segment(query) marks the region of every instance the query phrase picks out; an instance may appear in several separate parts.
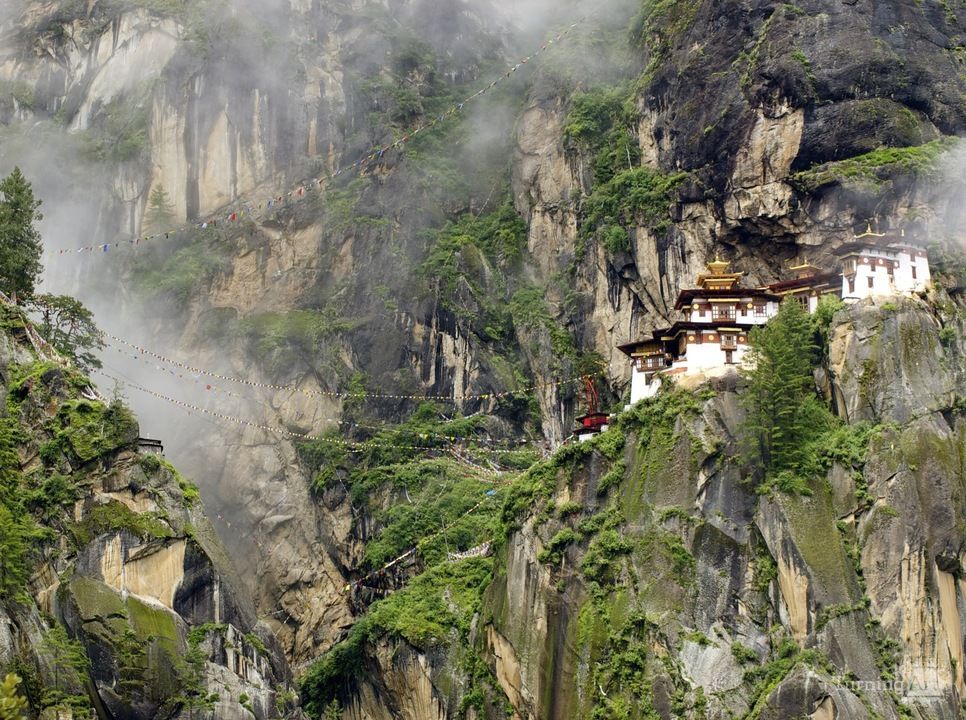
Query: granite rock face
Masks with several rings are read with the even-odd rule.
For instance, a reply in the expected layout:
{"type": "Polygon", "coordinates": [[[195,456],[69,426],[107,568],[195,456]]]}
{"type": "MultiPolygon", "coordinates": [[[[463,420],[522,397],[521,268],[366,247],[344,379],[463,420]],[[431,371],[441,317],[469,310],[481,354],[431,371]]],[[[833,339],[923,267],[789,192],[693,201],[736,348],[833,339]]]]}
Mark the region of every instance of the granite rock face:
{"type": "MultiPolygon", "coordinates": [[[[869,302],[842,309],[833,321],[831,359],[859,351],[867,373],[876,373],[894,397],[875,419],[882,424],[861,467],[835,467],[804,496],[775,493],[758,497],[742,473],[736,440],[740,435],[739,385],[718,385],[713,397],[690,407],[659,406],[656,417],[634,408],[613,433],[627,433],[620,454],[606,433],[592,451],[574,451],[578,460],[558,464],[555,489],[534,506],[500,551],[488,602],[493,618],[484,636],[497,677],[519,718],[578,717],[596,707],[617,708],[629,684],[645,679],[652,717],[722,717],[899,718],[901,712],[924,718],[957,718],[963,698],[962,533],[964,515],[963,418],[943,377],[934,377],[936,394],[918,397],[901,389],[918,386],[922,369],[914,354],[868,352],[877,340],[849,329],[870,324],[886,333],[906,326],[937,355],[930,361],[946,365],[957,350],[947,334],[946,351],[937,350],[940,326],[933,305],[907,298],[891,310],[869,302]],[[572,543],[556,566],[539,554],[566,527],[586,527],[595,517],[612,529],[572,543]],[[582,511],[573,521],[548,518],[542,508],[577,501],[582,511]],[[616,664],[623,668],[624,689],[594,669],[616,664]],[[623,470],[617,485],[601,491],[601,481],[615,465],[623,470]],[[772,680],[760,684],[756,662],[772,680]],[[631,656],[635,636],[645,646],[631,656]]],[[[832,374],[836,397],[850,397],[851,374],[832,374]]]]}
{"type": "Polygon", "coordinates": [[[87,706],[103,717],[148,719],[192,716],[187,698],[194,687],[201,697],[218,696],[213,710],[218,718],[280,717],[291,677],[286,659],[272,633],[258,621],[252,601],[201,507],[197,489],[157,455],[139,450],[138,423],[119,403],[91,399],[87,380],[73,368],[36,356],[22,333],[8,328],[19,312],[4,305],[5,331],[0,350],[1,393],[7,398],[5,422],[20,428],[15,472],[23,477],[23,492],[46,493],[58,486],[58,504],[45,500],[43,514],[32,516],[38,527],[37,545],[30,550],[31,576],[24,595],[0,602],[0,668],[14,669],[44,690],[43,696],[30,696],[33,711],[70,712],[56,703],[57,693],[72,697],[75,710],[87,706]],[[67,639],[77,644],[74,657],[63,648],[67,639]],[[66,630],[66,641],[55,640],[58,626],[66,630]]]}
{"type": "MultiPolygon", "coordinates": [[[[785,4],[731,1],[623,4],[617,21],[597,9],[574,56],[558,56],[467,122],[468,152],[451,136],[410,153],[394,152],[352,181],[273,217],[248,221],[175,313],[161,303],[138,307],[132,281],[116,300],[117,281],[54,258],[55,277],[109,318],[110,330],[183,361],[260,384],[242,399],[213,395],[209,408],[296,433],[320,434],[345,421],[339,392],[356,376],[388,396],[446,396],[464,413],[499,411],[497,402],[465,397],[532,383],[539,411],[514,409],[514,429],[532,412],[549,447],[566,439],[579,404],[573,386],[554,382],[581,372],[562,352],[553,322],[595,363],[603,362],[614,405],[630,375],[618,346],[674,319],[676,294],[719,252],[753,285],[781,279],[797,256],[832,268],[835,249],[869,218],[890,227],[915,220],[938,242],[948,242],[963,221],[962,174],[913,176],[886,162],[852,177],[834,164],[883,147],[902,148],[964,133],[963,13],[950,4],[907,1],[785,4]],[[583,232],[587,198],[598,188],[593,153],[564,137],[575,93],[623,82],[634,89],[623,112],[643,168],[685,174],[659,227],[641,218],[625,223],[629,247],[616,253],[583,232]],[[459,278],[449,299],[421,268],[433,246],[428,237],[446,221],[493,210],[504,188],[526,231],[519,264],[501,264],[473,247],[454,251],[459,278]],[[330,311],[351,323],[294,356],[261,352],[237,332],[238,321],[305,309],[330,311]],[[520,290],[538,289],[550,322],[492,322],[520,290]],[[474,162],[453,170],[440,157],[490,155],[504,170],[497,183],[474,162]],[[603,45],[621,45],[638,10],[633,43],[621,60],[598,60],[603,45]]],[[[956,304],[936,312],[908,299],[851,307],[836,321],[825,380],[829,399],[843,418],[887,425],[862,470],[836,468],[812,498],[759,498],[744,482],[736,459],[740,435],[739,384],[726,383],[649,455],[636,446],[651,439],[628,434],[622,480],[602,496],[598,486],[615,460],[595,452],[558,478],[556,500],[580,502],[586,520],[616,494],[623,499],[621,532],[646,548],[620,571],[629,586],[600,608],[579,570],[589,549],[570,548],[563,568],[548,569],[536,559],[560,527],[529,516],[500,552],[479,638],[507,700],[520,718],[570,718],[606,699],[592,670],[604,657],[639,649],[654,717],[899,717],[896,700],[877,675],[885,653],[897,653],[904,681],[897,696],[920,717],[956,717],[962,697],[961,482],[965,337],[956,304]],[[767,654],[773,625],[798,646],[822,652],[832,668],[767,654]],[[776,673],[756,695],[746,649],[776,673]],[[620,648],[606,641],[626,629],[620,648]],[[630,618],[632,599],[644,617],[630,618]]],[[[426,118],[439,87],[480,88],[516,54],[506,22],[483,7],[441,0],[336,3],[293,0],[226,24],[112,3],[27,2],[0,54],[0,80],[19,84],[0,98],[0,122],[13,139],[25,127],[56,127],[102,156],[92,232],[110,242],[144,232],[151,192],[167,190],[175,223],[205,216],[240,198],[273,199],[276,191],[342,168],[426,118]],[[434,78],[395,64],[406,35],[432,37],[434,78]],[[393,93],[429,103],[408,116],[393,93]],[[105,147],[103,134],[132,141],[105,147]]],[[[204,641],[210,677],[234,687],[219,702],[245,693],[260,717],[271,711],[269,687],[287,677],[272,640],[298,671],[333,645],[356,620],[342,590],[379,521],[358,516],[344,487],[315,494],[292,438],[250,427],[234,432],[161,411],[164,434],[197,474],[215,526],[243,577],[227,581],[222,557],[199,539],[198,523],[158,503],[172,478],[145,475],[129,452],[78,509],[82,516],[108,501],[172,517],[162,538],[109,532],[77,555],[74,580],[43,595],[95,652],[104,626],[139,630],[131,596],[164,621],[170,649],[183,649],[191,627],[215,622],[204,641]],[[269,659],[246,636],[253,631],[268,648],[269,659]],[[258,613],[271,631],[256,633],[258,613]]],[[[456,717],[461,675],[453,654],[432,655],[388,640],[374,647],[345,717],[456,717]]],[[[405,398],[388,397],[367,408],[378,421],[405,418],[413,409],[405,398]]],[[[104,651],[96,683],[109,706],[117,669],[104,651]]],[[[43,622],[29,613],[15,620],[24,636],[43,634],[43,622]]],[[[161,701],[149,692],[130,701],[150,715],[161,701]]],[[[550,25],[557,27],[574,7],[561,2],[550,25]]],[[[158,640],[158,668],[173,665],[158,640]]]]}

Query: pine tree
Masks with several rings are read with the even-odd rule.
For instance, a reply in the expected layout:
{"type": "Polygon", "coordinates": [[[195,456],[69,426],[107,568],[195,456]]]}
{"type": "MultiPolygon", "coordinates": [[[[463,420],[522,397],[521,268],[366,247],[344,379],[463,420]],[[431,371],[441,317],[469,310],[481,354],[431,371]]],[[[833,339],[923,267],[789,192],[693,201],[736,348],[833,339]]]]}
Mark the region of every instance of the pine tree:
{"type": "Polygon", "coordinates": [[[196,711],[204,713],[214,708],[219,698],[217,694],[209,694],[206,671],[206,655],[198,644],[189,643],[189,647],[178,666],[178,673],[181,684],[182,691],[178,699],[184,709],[188,711],[189,720],[194,720],[196,711]]]}
{"type": "Polygon", "coordinates": [[[42,252],[41,237],[34,224],[44,219],[38,210],[42,201],[35,199],[31,186],[17,166],[9,176],[0,182],[0,289],[12,295],[31,295],[43,269],[40,261],[42,252]]]}
{"type": "Polygon", "coordinates": [[[23,440],[22,429],[12,417],[0,418],[0,600],[13,599],[23,590],[29,577],[27,557],[31,532],[29,517],[20,503],[23,491],[18,447],[23,440]]]}
{"type": "Polygon", "coordinates": [[[88,370],[101,367],[101,363],[94,354],[95,350],[102,349],[105,345],[102,334],[93,321],[93,313],[79,301],[69,296],[44,294],[33,298],[28,304],[40,316],[40,334],[56,349],[69,357],[82,369],[88,370]]]}
{"type": "Polygon", "coordinates": [[[28,533],[22,522],[4,505],[0,502],[0,600],[16,598],[25,587],[29,576],[29,570],[27,562],[28,533]]]}
{"type": "Polygon", "coordinates": [[[143,228],[146,233],[160,233],[172,228],[176,220],[175,210],[163,185],[159,184],[154,187],[150,194],[143,224],[143,228]]]}
{"type": "Polygon", "coordinates": [[[795,469],[805,440],[811,436],[813,429],[809,427],[810,403],[815,397],[813,371],[816,361],[817,346],[814,341],[814,330],[809,316],[797,301],[790,300],[783,303],[778,314],[765,325],[751,332],[749,363],[743,372],[749,384],[743,398],[746,415],[744,433],[747,443],[746,452],[750,461],[767,475],[795,469]]]}
{"type": "Polygon", "coordinates": [[[78,641],[72,640],[62,626],[56,625],[46,633],[41,644],[42,653],[53,676],[51,684],[45,690],[44,705],[48,707],[68,706],[76,699],[82,699],[73,693],[83,688],[83,678],[89,666],[89,662],[83,647],[78,641]]]}
{"type": "Polygon", "coordinates": [[[115,656],[117,663],[117,688],[125,695],[130,696],[143,689],[146,669],[148,664],[146,644],[130,628],[126,628],[123,633],[114,640],[115,656]]]}
{"type": "Polygon", "coordinates": [[[21,681],[20,677],[14,674],[8,674],[0,684],[0,720],[23,720],[28,709],[28,704],[25,698],[24,698],[17,693],[17,689],[21,681]]]}

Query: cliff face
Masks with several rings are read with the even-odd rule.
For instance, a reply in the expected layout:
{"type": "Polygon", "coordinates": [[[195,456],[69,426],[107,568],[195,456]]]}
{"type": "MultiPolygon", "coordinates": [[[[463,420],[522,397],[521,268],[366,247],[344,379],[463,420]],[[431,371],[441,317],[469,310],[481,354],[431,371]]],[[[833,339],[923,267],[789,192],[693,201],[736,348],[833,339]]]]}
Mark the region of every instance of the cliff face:
{"type": "MultiPolygon", "coordinates": [[[[588,13],[564,3],[546,24],[555,28],[583,16],[577,32],[457,118],[306,200],[255,220],[147,243],[128,256],[50,258],[51,280],[89,301],[108,330],[180,361],[261,384],[256,389],[219,382],[203,395],[206,408],[292,432],[367,440],[366,427],[411,417],[414,396],[443,395],[460,411],[495,416],[496,439],[563,442],[578,406],[571,378],[606,366],[608,403],[625,389],[630,367],[615,347],[673,318],[676,295],[719,252],[752,284],[779,279],[798,255],[824,266],[859,221],[919,225],[938,243],[953,241],[964,220],[961,175],[944,173],[942,155],[964,128],[963,13],[944,4],[895,1],[884,4],[609,3],[588,13]],[[355,404],[335,394],[351,388],[379,396],[355,404]],[[478,395],[531,386],[508,400],[478,395]]],[[[528,518],[497,557],[495,582],[473,630],[429,648],[380,637],[365,656],[366,676],[340,697],[346,717],[440,717],[499,711],[503,693],[520,717],[569,717],[570,708],[617,707],[608,680],[592,668],[600,658],[640,651],[643,674],[628,670],[625,692],[652,692],[658,715],[755,712],[775,716],[895,716],[895,698],[877,690],[854,692],[834,674],[849,671],[866,680],[899,637],[904,678],[929,678],[927,695],[954,678],[958,571],[949,570],[957,509],[944,516],[941,497],[957,498],[953,454],[945,454],[949,488],[922,503],[913,534],[891,513],[924,489],[919,460],[887,455],[921,438],[951,451],[957,444],[958,356],[937,324],[959,322],[904,303],[897,311],[852,309],[836,327],[826,394],[842,418],[888,424],[861,467],[833,472],[811,499],[758,499],[732,466],[739,418],[733,387],[724,387],[665,433],[678,444],[647,450],[651,418],[627,419],[624,479],[598,497],[600,475],[616,458],[584,457],[574,475],[560,474],[553,502],[583,506],[574,520],[528,518]],[[602,568],[622,584],[612,604],[591,596],[579,571],[590,536],[550,567],[535,558],[558,531],[622,499],[623,516],[606,530],[634,538],[633,562],[602,568]],[[831,660],[833,669],[811,662],[777,678],[797,656],[769,633],[769,627],[831,660]],[[743,663],[771,666],[774,687],[746,679],[743,663]],[[492,678],[457,651],[466,642],[487,655],[492,678]],[[736,639],[755,655],[729,653],[736,639]],[[644,614],[624,612],[633,596],[644,614]]],[[[204,216],[241,197],[260,202],[306,179],[342,168],[475,92],[545,40],[526,37],[490,7],[444,1],[334,3],[296,0],[269,5],[197,3],[195,9],[154,2],[27,3],[2,42],[0,120],[14,158],[41,133],[62,155],[36,163],[47,192],[97,212],[51,213],[58,248],[110,240],[204,216]],[[149,202],[163,188],[171,207],[149,202]]],[[[133,396],[196,476],[259,614],[299,672],[344,637],[366,608],[353,607],[342,587],[372,565],[366,550],[409,497],[394,488],[363,504],[341,464],[321,483],[291,438],[252,427],[214,426],[133,396]]],[[[144,384],[196,403],[203,384],[159,373],[144,384]]],[[[953,717],[959,690],[923,698],[923,716],[953,717]]],[[[151,562],[196,567],[191,545],[172,543],[151,562]]],[[[110,356],[139,378],[156,363],[110,356]]],[[[76,628],[99,622],[77,607],[76,628]]],[[[97,558],[122,552],[124,544],[97,549],[97,558]]]]}
{"type": "Polygon", "coordinates": [[[830,391],[863,404],[849,418],[881,423],[861,461],[834,463],[825,478],[812,484],[809,496],[755,495],[739,459],[741,389],[725,382],[699,398],[672,394],[629,411],[614,429],[554,469],[541,500],[525,512],[500,553],[487,601],[494,615],[485,638],[500,683],[519,717],[558,718],[581,716],[596,707],[615,714],[623,706],[631,717],[743,717],[782,718],[959,717],[963,701],[962,554],[964,428],[958,361],[963,334],[961,312],[946,316],[917,301],[904,300],[892,307],[854,306],[838,313],[832,326],[830,391]],[[563,518],[553,508],[578,507],[563,518]]]}
{"type": "Polygon", "coordinates": [[[69,366],[38,355],[27,341],[22,313],[4,304],[0,360],[4,411],[4,502],[21,502],[24,518],[12,517],[4,504],[4,591],[0,601],[0,668],[19,672],[33,711],[52,717],[150,718],[191,716],[193,709],[212,708],[218,718],[275,717],[285,708],[289,668],[271,633],[257,623],[253,607],[201,507],[198,490],[158,455],[138,451],[138,422],[120,402],[96,399],[86,378],[69,366]],[[11,574],[24,567],[24,587],[10,586],[11,574]]]}

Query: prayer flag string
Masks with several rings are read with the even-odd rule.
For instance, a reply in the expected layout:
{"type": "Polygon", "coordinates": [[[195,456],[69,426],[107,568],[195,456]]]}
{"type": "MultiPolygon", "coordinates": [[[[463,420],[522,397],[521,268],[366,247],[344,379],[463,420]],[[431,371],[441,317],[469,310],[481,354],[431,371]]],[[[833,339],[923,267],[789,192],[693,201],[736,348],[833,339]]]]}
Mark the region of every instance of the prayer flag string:
{"type": "MultiPolygon", "coordinates": [[[[244,401],[251,401],[251,397],[241,395],[206,381],[201,375],[187,370],[180,372],[174,369],[168,369],[152,363],[145,355],[120,348],[114,345],[108,344],[107,346],[122,356],[144,364],[161,373],[165,374],[182,381],[188,381],[204,387],[206,392],[222,394],[232,398],[244,401]]],[[[474,436],[463,436],[445,435],[437,433],[420,433],[420,437],[443,440],[451,442],[464,442],[469,441],[486,445],[506,447],[505,443],[474,436]]],[[[387,429],[387,425],[371,425],[335,418],[315,418],[316,422],[333,423],[351,428],[378,432],[387,429]]],[[[528,440],[522,439],[512,444],[517,449],[529,444],[528,440]]]]}
{"type": "MultiPolygon", "coordinates": [[[[205,408],[173,398],[162,393],[149,389],[129,380],[124,380],[102,370],[96,370],[97,373],[108,379],[179,407],[187,411],[198,413],[226,422],[279,435],[290,439],[323,442],[341,447],[351,453],[360,453],[379,448],[388,448],[423,451],[445,451],[449,449],[446,445],[425,446],[385,442],[367,441],[357,442],[336,438],[313,435],[290,430],[276,426],[263,424],[205,408]]],[[[506,455],[515,451],[491,448],[473,448],[474,452],[498,455],[506,455]]],[[[429,434],[417,435],[422,439],[430,440],[429,434]]]]}
{"type": "Polygon", "coordinates": [[[515,63],[500,77],[445,111],[411,130],[392,142],[372,150],[369,154],[338,170],[312,179],[290,190],[260,200],[250,199],[236,201],[221,211],[203,220],[184,224],[164,231],[137,236],[130,239],[59,250],[58,255],[85,253],[107,254],[112,248],[127,247],[137,247],[143,242],[164,238],[191,229],[203,230],[226,223],[230,224],[245,219],[258,220],[281,207],[302,199],[310,192],[320,192],[328,183],[345,173],[362,169],[382,159],[387,152],[399,149],[417,135],[434,127],[462,111],[467,104],[484,95],[502,82],[507,80],[522,67],[571,34],[580,25],[579,21],[573,23],[530,55],[515,63]]]}
{"type": "Polygon", "coordinates": [[[587,376],[583,375],[561,380],[551,380],[541,383],[537,383],[517,389],[497,392],[469,394],[439,395],[396,394],[343,391],[330,391],[302,388],[295,385],[284,385],[262,382],[225,375],[200,368],[168,357],[109,333],[104,333],[105,337],[132,350],[178,368],[187,373],[250,387],[280,391],[290,391],[312,397],[323,397],[349,399],[378,399],[451,402],[496,399],[525,394],[543,388],[562,386],[586,381],[587,376]]]}

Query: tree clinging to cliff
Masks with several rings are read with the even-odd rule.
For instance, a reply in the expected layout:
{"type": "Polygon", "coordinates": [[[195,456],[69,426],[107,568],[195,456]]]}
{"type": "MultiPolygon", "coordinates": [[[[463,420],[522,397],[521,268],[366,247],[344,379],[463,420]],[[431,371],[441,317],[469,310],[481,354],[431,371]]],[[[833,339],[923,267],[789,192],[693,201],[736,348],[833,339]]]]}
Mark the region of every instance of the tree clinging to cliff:
{"type": "Polygon", "coordinates": [[[798,302],[789,300],[782,303],[779,313],[766,325],[755,329],[750,336],[749,366],[744,372],[749,387],[743,397],[746,413],[745,430],[749,460],[767,475],[794,469],[798,465],[805,440],[813,434],[811,407],[816,400],[813,376],[817,348],[814,341],[814,330],[809,316],[798,302]]]}
{"type": "Polygon", "coordinates": [[[0,289],[11,294],[31,295],[43,269],[40,261],[42,250],[41,235],[34,225],[44,218],[38,210],[42,202],[34,197],[32,186],[16,166],[11,174],[0,182],[0,289]]]}

